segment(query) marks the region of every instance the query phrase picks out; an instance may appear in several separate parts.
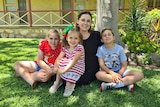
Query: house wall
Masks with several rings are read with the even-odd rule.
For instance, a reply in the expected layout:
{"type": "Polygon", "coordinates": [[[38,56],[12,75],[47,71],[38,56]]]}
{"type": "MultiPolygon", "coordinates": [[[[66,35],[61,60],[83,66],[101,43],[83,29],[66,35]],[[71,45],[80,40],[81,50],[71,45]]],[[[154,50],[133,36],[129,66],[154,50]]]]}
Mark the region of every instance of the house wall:
{"type": "Polygon", "coordinates": [[[0,11],[3,11],[4,7],[3,6],[3,0],[0,0],[0,11]]]}
{"type": "Polygon", "coordinates": [[[85,5],[86,5],[86,9],[96,9],[97,0],[86,0],[85,5]]]}
{"type": "MultiPolygon", "coordinates": [[[[97,0],[85,0],[84,4],[85,6],[85,10],[92,10],[96,9],[97,5],[97,0]]],[[[78,18],[79,11],[77,11],[76,13],[75,11],[74,20],[75,21],[77,21],[77,16],[78,18]]],[[[76,6],[76,1],[75,4],[76,6]]],[[[75,7],[75,6],[74,5],[74,7],[75,7]]],[[[82,9],[82,11],[83,11],[83,10],[82,9]]]]}
{"type": "MultiPolygon", "coordinates": [[[[34,10],[59,10],[60,8],[60,4],[59,0],[31,0],[31,9],[34,10]]],[[[45,20],[48,22],[51,22],[50,17],[52,17],[52,20],[57,20],[60,18],[53,14],[52,15],[50,14],[45,14],[48,12],[34,12],[36,15],[32,15],[32,21],[33,23],[36,22],[35,24],[37,24],[41,25],[47,22],[44,21],[42,20],[38,20],[42,17],[45,17],[45,20]],[[35,16],[38,15],[40,17],[35,16]]],[[[59,16],[60,14],[59,12],[55,13],[59,16]]],[[[56,22],[59,23],[60,23],[60,21],[56,22]]]]}
{"type": "MultiPolygon", "coordinates": [[[[3,11],[4,9],[3,0],[0,0],[0,11],[3,11]]],[[[0,17],[4,15],[4,12],[0,12],[0,17]]],[[[0,25],[4,23],[0,21],[0,25]]],[[[4,19],[3,17],[2,19],[4,19]]]]}
{"type": "Polygon", "coordinates": [[[59,0],[31,0],[31,6],[32,10],[59,10],[60,6],[60,4],[59,0]]]}

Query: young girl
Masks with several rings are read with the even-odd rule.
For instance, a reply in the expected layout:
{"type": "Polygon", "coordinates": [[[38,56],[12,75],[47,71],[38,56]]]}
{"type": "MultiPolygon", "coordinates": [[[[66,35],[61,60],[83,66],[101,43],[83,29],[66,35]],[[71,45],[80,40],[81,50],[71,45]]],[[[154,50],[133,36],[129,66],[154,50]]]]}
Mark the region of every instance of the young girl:
{"type": "Polygon", "coordinates": [[[143,79],[143,74],[142,72],[138,72],[133,70],[129,70],[127,67],[127,58],[122,47],[119,45],[114,43],[115,37],[111,29],[103,29],[101,33],[101,40],[104,44],[98,48],[96,56],[98,57],[99,63],[100,66],[102,70],[96,73],[96,76],[98,80],[105,81],[101,83],[100,89],[101,91],[114,88],[120,88],[126,86],[128,86],[129,91],[132,92],[134,87],[134,83],[143,79]]]}
{"type": "Polygon", "coordinates": [[[56,80],[52,86],[50,87],[49,92],[51,93],[55,93],[57,90],[62,84],[62,79],[66,81],[65,92],[64,90],[63,96],[66,97],[70,96],[74,90],[76,83],[83,74],[85,70],[84,53],[84,49],[82,45],[82,36],[78,30],[74,28],[70,30],[69,31],[67,35],[63,35],[65,36],[63,40],[63,47],[61,52],[56,61],[57,69],[53,69],[57,72],[56,80]]]}
{"type": "Polygon", "coordinates": [[[19,76],[20,76],[34,88],[36,85],[37,81],[45,82],[50,79],[51,76],[55,74],[56,73],[50,72],[53,70],[53,66],[55,61],[59,54],[61,50],[60,37],[59,31],[52,29],[48,31],[47,38],[43,40],[41,40],[39,44],[38,55],[37,54],[38,58],[36,61],[18,61],[14,63],[14,68],[16,71],[16,75],[19,76]]]}

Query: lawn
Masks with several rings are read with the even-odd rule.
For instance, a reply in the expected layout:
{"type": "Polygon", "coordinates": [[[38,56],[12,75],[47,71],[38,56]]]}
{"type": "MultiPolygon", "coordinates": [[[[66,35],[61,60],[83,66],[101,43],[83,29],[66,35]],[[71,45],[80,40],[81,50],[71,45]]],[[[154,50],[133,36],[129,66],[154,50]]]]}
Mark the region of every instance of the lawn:
{"type": "Polygon", "coordinates": [[[138,67],[131,67],[144,73],[144,78],[142,81],[135,83],[135,88],[133,93],[128,92],[126,88],[119,89],[113,90],[109,90],[102,92],[99,91],[100,82],[96,80],[89,85],[81,86],[76,87],[75,91],[72,96],[67,98],[63,97],[64,86],[60,88],[57,93],[51,95],[48,91],[49,87],[52,85],[53,81],[50,81],[46,83],[41,83],[33,90],[24,80],[19,77],[15,76],[13,67],[13,63],[18,60],[32,60],[36,59],[38,43],[40,39],[21,39],[11,38],[13,39],[7,38],[1,38],[0,41],[0,107],[160,107],[160,71],[151,69],[146,69],[138,67]]]}

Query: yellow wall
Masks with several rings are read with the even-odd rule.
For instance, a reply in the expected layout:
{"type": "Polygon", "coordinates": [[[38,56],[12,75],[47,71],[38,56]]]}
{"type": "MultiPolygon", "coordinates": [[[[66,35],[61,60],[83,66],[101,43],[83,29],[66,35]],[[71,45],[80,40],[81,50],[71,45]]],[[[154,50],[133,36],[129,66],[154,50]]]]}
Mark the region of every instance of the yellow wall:
{"type": "Polygon", "coordinates": [[[0,11],[3,11],[4,7],[3,6],[3,0],[0,0],[0,11]]]}
{"type": "MultiPolygon", "coordinates": [[[[34,10],[57,10],[61,9],[61,0],[31,0],[31,9],[34,10]]],[[[98,0],[84,0],[85,9],[96,9],[96,1],[98,0]]],[[[35,12],[35,14],[39,14],[38,15],[43,17],[46,12],[35,12]]],[[[39,19],[39,18],[34,15],[32,16],[33,22],[33,23],[39,19]]],[[[53,20],[57,20],[60,18],[54,15],[51,16],[53,16],[53,20]]],[[[49,19],[50,16],[48,15],[45,17],[47,21],[51,21],[49,19]]],[[[38,23],[40,24],[41,22],[42,24],[46,22],[42,21],[39,21],[38,23]]],[[[60,13],[58,12],[55,14],[60,15],[60,13]]],[[[60,23],[60,21],[56,22],[59,23],[60,23]]],[[[77,20],[77,17],[76,18],[77,20]]]]}
{"type": "Polygon", "coordinates": [[[86,2],[85,1],[86,9],[96,9],[96,6],[97,0],[85,0],[86,2]]]}
{"type": "Polygon", "coordinates": [[[32,10],[54,10],[52,9],[57,10],[58,10],[60,5],[59,0],[31,0],[31,4],[32,8],[31,6],[32,10]]]}
{"type": "MultiPolygon", "coordinates": [[[[0,0],[0,11],[4,11],[4,7],[3,0],[0,0]]],[[[0,12],[0,17],[4,15],[4,12],[0,12]]],[[[1,20],[0,23],[0,24],[4,24],[1,20]]],[[[4,19],[3,17],[2,19],[4,19]]]]}
{"type": "MultiPolygon", "coordinates": [[[[31,0],[31,9],[34,10],[59,10],[60,8],[60,4],[59,0],[31,0]]],[[[36,14],[41,17],[44,17],[42,16],[46,15],[45,17],[45,20],[50,22],[50,17],[49,13],[48,15],[45,14],[48,12],[33,12],[36,14]]],[[[36,21],[40,19],[40,18],[34,15],[32,16],[33,22],[34,23],[36,21]]],[[[56,15],[51,15],[52,16],[54,17],[51,19],[55,20],[57,20],[60,18],[55,16],[56,15]]],[[[35,24],[40,24],[47,23],[45,22],[41,20],[42,21],[39,21],[35,24]]],[[[55,13],[58,15],[59,15],[59,12],[55,13]]],[[[61,22],[56,22],[59,23],[61,22]]]]}

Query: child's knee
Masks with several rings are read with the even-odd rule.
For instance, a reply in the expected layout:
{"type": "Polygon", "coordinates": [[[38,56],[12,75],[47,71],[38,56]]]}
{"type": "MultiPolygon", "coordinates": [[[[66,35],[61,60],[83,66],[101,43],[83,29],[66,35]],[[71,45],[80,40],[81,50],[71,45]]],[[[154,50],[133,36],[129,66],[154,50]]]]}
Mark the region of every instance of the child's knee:
{"type": "Polygon", "coordinates": [[[101,78],[101,73],[99,72],[96,73],[96,78],[99,79],[101,78]]]}
{"type": "Polygon", "coordinates": [[[13,66],[15,70],[20,66],[19,61],[16,61],[13,66]]]}
{"type": "Polygon", "coordinates": [[[141,72],[140,71],[140,76],[139,74],[141,81],[144,77],[144,74],[141,72]]]}

